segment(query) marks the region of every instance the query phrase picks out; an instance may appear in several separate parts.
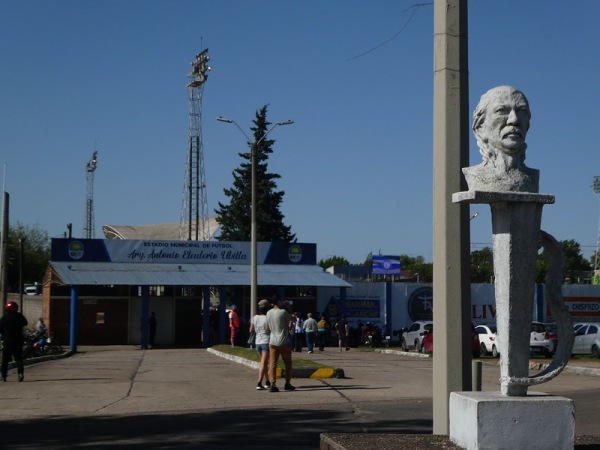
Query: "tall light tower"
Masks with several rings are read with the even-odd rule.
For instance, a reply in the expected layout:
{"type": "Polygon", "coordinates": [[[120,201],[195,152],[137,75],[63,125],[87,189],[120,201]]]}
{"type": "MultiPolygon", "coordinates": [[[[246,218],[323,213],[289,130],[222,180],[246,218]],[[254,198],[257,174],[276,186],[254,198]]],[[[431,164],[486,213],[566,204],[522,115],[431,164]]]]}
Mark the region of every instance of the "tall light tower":
{"type": "Polygon", "coordinates": [[[83,233],[83,238],[91,239],[95,237],[94,222],[93,193],[94,175],[97,165],[97,151],[94,151],[92,156],[86,165],[86,200],[83,233]]]}
{"type": "Polygon", "coordinates": [[[204,163],[201,120],[202,112],[202,97],[204,85],[207,78],[207,72],[212,69],[208,65],[209,57],[206,49],[199,53],[191,64],[192,68],[191,72],[188,76],[189,118],[188,149],[180,223],[180,240],[210,240],[204,163]]]}
{"type": "MultiPolygon", "coordinates": [[[[599,254],[600,250],[600,220],[599,222],[596,251],[595,255],[594,268],[594,280],[600,280],[600,258],[599,254]]],[[[600,200],[600,176],[594,176],[592,187],[594,191],[600,200]]]]}

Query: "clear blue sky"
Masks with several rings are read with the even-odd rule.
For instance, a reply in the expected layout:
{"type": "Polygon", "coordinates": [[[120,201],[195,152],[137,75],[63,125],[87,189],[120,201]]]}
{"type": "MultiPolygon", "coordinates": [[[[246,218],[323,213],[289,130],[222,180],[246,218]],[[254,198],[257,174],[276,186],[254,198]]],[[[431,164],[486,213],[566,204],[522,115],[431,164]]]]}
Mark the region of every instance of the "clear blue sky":
{"type": "MultiPolygon", "coordinates": [[[[85,166],[95,148],[98,152],[94,199],[96,237],[102,238],[101,225],[137,225],[179,222],[188,135],[187,73],[196,54],[208,46],[213,69],[204,88],[203,136],[209,210],[214,210],[233,180],[232,172],[242,161],[237,153],[246,151],[245,139],[234,126],[215,121],[221,115],[236,120],[247,133],[256,110],[269,103],[269,121],[295,120],[292,126],[276,128],[270,136],[276,140],[269,170],[282,175],[278,188],[285,191],[282,212],[300,242],[317,242],[318,258],[341,255],[353,263],[362,263],[369,253],[421,255],[432,260],[432,178],[433,6],[412,1],[319,0],[291,1],[258,0],[218,1],[185,0],[23,1],[3,0],[0,4],[0,164],[6,167],[5,189],[10,193],[10,223],[38,224],[53,237],[61,237],[71,222],[75,236],[82,236],[85,204],[85,166]]],[[[528,139],[527,165],[541,171],[540,192],[556,195],[556,203],[545,207],[541,226],[560,240],[577,240],[588,258],[596,248],[600,203],[591,186],[593,176],[600,175],[598,132],[600,121],[600,60],[598,26],[600,3],[595,0],[469,1],[470,112],[487,89],[506,83],[522,89],[530,101],[533,117],[528,139]]],[[[472,250],[492,243],[489,207],[477,205],[478,217],[472,221],[472,250]]],[[[475,141],[471,139],[470,164],[481,162],[475,141]]]]}

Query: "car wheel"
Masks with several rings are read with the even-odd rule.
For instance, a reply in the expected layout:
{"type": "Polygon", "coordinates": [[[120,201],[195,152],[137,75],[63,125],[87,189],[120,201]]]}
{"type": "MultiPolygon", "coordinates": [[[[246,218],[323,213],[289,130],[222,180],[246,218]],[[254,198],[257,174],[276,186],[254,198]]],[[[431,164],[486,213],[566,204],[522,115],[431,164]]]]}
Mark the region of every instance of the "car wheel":
{"type": "Polygon", "coordinates": [[[402,338],[401,343],[401,347],[402,351],[408,351],[406,344],[406,342],[404,338],[402,338]]]}
{"type": "Polygon", "coordinates": [[[481,343],[480,347],[480,351],[482,356],[486,356],[487,354],[487,349],[484,343],[481,343]]]}
{"type": "Polygon", "coordinates": [[[495,359],[496,358],[499,356],[499,353],[496,346],[494,344],[492,347],[492,355],[495,359]]]}
{"type": "Polygon", "coordinates": [[[600,358],[600,348],[598,346],[594,345],[592,348],[592,353],[593,357],[598,358],[600,358]]]}
{"type": "Polygon", "coordinates": [[[421,352],[421,347],[422,347],[418,339],[416,341],[415,339],[414,345],[415,349],[417,352],[421,352]]]}

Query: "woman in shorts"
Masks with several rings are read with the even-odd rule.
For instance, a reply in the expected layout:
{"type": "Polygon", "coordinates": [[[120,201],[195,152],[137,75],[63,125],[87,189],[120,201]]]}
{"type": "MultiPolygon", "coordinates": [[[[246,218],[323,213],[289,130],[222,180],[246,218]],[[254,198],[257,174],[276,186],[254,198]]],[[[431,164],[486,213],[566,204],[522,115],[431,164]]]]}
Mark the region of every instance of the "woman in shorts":
{"type": "Polygon", "coordinates": [[[269,334],[266,328],[266,313],[270,307],[270,303],[264,299],[258,302],[258,312],[253,318],[250,325],[250,333],[255,332],[256,336],[255,341],[255,347],[260,359],[258,373],[258,380],[256,388],[258,390],[262,390],[270,388],[270,383],[268,379],[269,345],[269,334]],[[263,379],[265,379],[265,385],[263,385],[263,379]]]}

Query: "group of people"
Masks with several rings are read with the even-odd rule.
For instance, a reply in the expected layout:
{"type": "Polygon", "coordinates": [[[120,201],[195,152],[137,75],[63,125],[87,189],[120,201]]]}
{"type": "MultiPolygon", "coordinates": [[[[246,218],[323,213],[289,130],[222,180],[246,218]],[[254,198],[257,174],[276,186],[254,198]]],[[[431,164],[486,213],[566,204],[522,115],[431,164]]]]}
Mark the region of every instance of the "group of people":
{"type": "Polygon", "coordinates": [[[291,384],[292,372],[292,352],[289,334],[289,324],[292,318],[290,305],[279,296],[275,295],[271,303],[264,299],[258,302],[258,313],[251,319],[250,332],[255,332],[255,347],[260,358],[258,374],[257,390],[268,389],[272,392],[278,392],[276,373],[277,365],[280,355],[284,363],[285,371],[285,380],[284,389],[291,392],[296,388],[291,384]]]}
{"type": "MultiPolygon", "coordinates": [[[[258,302],[257,314],[250,320],[249,334],[254,335],[254,346],[260,359],[256,389],[278,392],[276,373],[279,356],[282,360],[285,368],[285,380],[284,389],[292,392],[296,388],[291,384],[292,372],[292,351],[302,351],[302,343],[305,338],[309,354],[313,353],[316,344],[320,351],[324,351],[329,331],[329,325],[324,315],[317,321],[310,312],[305,320],[298,314],[292,312],[289,303],[276,294],[271,301],[263,299],[258,302]]],[[[335,325],[338,337],[339,352],[344,349],[349,350],[348,344],[349,326],[344,315],[335,325]]],[[[232,305],[229,314],[230,338],[231,346],[235,348],[235,343],[240,327],[240,321],[236,305],[232,305]]]]}

